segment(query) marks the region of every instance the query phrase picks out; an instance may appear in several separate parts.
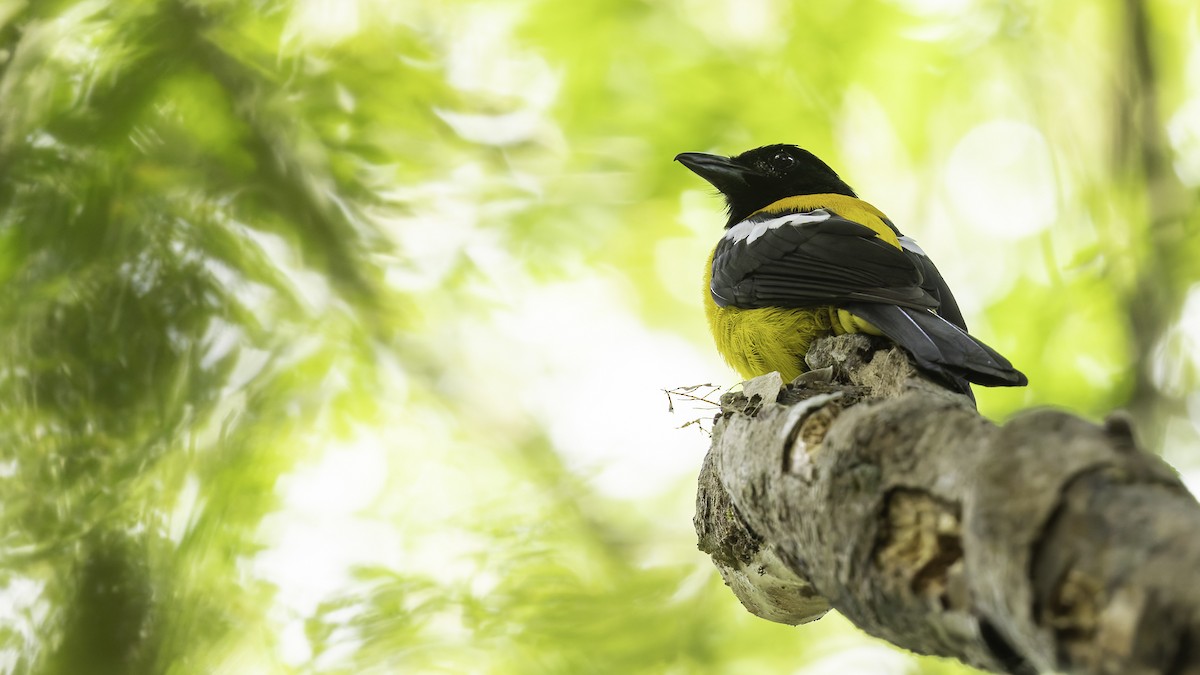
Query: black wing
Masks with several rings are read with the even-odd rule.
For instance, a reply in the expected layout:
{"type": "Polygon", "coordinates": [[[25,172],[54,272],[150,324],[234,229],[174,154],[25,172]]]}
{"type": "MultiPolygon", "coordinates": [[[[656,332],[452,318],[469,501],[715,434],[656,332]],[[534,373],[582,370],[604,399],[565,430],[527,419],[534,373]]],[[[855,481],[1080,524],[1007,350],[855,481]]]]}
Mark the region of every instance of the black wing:
{"type": "Polygon", "coordinates": [[[1025,375],[1013,367],[1010,361],[990,347],[941,316],[928,311],[871,303],[852,303],[845,308],[868,321],[886,335],[907,350],[920,369],[939,377],[953,388],[971,396],[967,381],[988,386],[1025,386],[1028,381],[1025,375]]]}
{"type": "Polygon", "coordinates": [[[936,309],[939,305],[937,297],[924,287],[926,281],[921,267],[911,254],[881,239],[868,227],[823,209],[813,211],[782,214],[758,214],[730,228],[717,246],[714,256],[710,292],[717,305],[745,308],[778,307],[797,307],[854,302],[875,302],[921,309],[936,309]]]}
{"type": "Polygon", "coordinates": [[[941,317],[964,331],[968,330],[961,312],[954,297],[944,279],[931,260],[917,244],[910,238],[900,234],[899,239],[905,252],[921,271],[924,278],[923,288],[938,301],[937,313],[941,317]]]}

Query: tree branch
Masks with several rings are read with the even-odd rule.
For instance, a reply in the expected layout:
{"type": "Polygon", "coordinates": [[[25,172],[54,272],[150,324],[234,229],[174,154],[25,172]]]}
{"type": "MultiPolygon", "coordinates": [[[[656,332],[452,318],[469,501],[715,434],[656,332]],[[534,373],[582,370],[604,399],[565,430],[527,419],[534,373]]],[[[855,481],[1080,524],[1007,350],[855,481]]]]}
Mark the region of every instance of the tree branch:
{"type": "Polygon", "coordinates": [[[1101,427],[1056,410],[1033,410],[998,427],[979,415],[970,401],[919,378],[899,349],[876,351],[864,336],[843,336],[820,341],[808,356],[809,364],[830,377],[783,386],[776,373],[747,382],[743,393],[726,394],[700,478],[695,522],[701,549],[710,554],[728,584],[751,613],[793,625],[818,618],[832,606],[867,632],[914,652],[954,657],[977,667],[999,672],[1200,673],[1200,507],[1167,464],[1136,448],[1127,419],[1114,415],[1101,427]]]}

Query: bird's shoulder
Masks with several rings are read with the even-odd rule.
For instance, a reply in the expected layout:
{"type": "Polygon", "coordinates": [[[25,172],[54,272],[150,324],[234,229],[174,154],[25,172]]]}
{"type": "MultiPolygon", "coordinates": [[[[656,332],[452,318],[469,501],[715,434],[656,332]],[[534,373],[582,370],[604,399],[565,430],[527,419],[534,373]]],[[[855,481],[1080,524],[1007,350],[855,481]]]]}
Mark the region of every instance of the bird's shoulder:
{"type": "Polygon", "coordinates": [[[790,196],[772,203],[756,211],[736,227],[746,224],[748,229],[754,225],[782,218],[786,219],[797,215],[823,212],[867,227],[881,239],[900,249],[900,233],[884,213],[870,203],[858,198],[845,195],[828,193],[790,196]]]}
{"type": "Polygon", "coordinates": [[[716,305],[745,308],[776,307],[808,307],[854,301],[880,302],[915,307],[936,307],[937,301],[922,288],[923,274],[916,261],[901,245],[897,234],[879,211],[866,202],[841,195],[807,195],[776,201],[729,228],[714,249],[708,287],[716,305]]]}

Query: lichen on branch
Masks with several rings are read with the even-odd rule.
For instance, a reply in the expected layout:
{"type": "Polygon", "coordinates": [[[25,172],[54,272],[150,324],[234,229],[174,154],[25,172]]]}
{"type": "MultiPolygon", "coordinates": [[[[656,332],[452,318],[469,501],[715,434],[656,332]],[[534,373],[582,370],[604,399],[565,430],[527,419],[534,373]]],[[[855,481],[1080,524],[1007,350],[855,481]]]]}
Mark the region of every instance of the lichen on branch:
{"type": "Polygon", "coordinates": [[[812,372],[785,386],[774,373],[745,383],[742,392],[725,395],[700,478],[695,522],[701,549],[710,554],[726,582],[749,611],[776,622],[798,624],[817,619],[833,607],[867,632],[918,653],[948,656],[996,672],[1200,673],[1200,543],[1200,507],[1161,459],[1136,449],[1128,423],[1118,415],[1101,427],[1057,410],[1034,410],[999,427],[979,415],[971,401],[920,377],[900,351],[851,334],[820,341],[808,355],[812,372]]]}

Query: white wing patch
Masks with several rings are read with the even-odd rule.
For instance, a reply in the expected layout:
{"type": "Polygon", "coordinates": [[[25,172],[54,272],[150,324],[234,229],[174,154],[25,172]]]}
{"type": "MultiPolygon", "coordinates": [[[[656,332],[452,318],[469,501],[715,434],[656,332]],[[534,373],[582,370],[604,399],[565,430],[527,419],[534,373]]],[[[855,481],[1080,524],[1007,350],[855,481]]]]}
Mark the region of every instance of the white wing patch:
{"type": "Polygon", "coordinates": [[[730,228],[724,233],[724,238],[734,243],[744,240],[748,243],[752,243],[768,231],[786,226],[799,226],[807,224],[826,221],[832,217],[831,213],[823,209],[808,212],[794,213],[783,215],[773,218],[756,222],[751,219],[744,220],[730,228]]]}
{"type": "Polygon", "coordinates": [[[916,253],[921,256],[928,257],[921,247],[911,238],[907,236],[901,236],[898,238],[902,248],[909,251],[916,253]]]}

